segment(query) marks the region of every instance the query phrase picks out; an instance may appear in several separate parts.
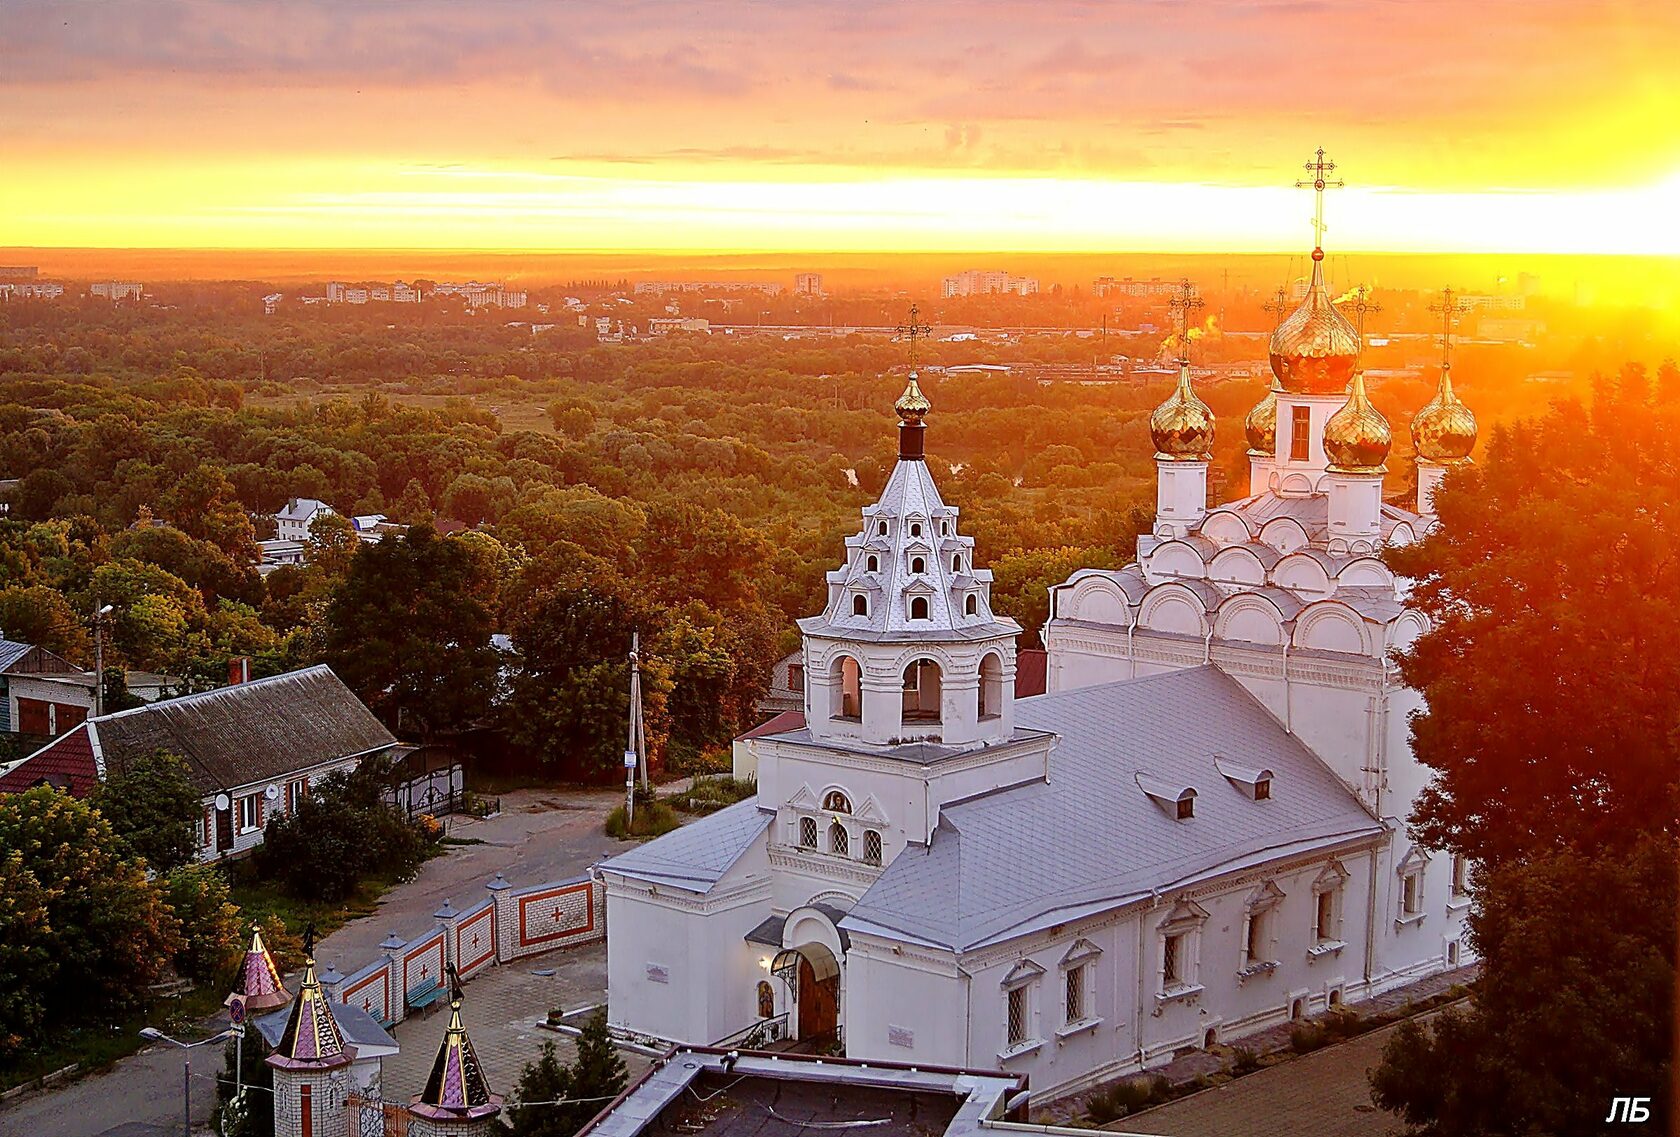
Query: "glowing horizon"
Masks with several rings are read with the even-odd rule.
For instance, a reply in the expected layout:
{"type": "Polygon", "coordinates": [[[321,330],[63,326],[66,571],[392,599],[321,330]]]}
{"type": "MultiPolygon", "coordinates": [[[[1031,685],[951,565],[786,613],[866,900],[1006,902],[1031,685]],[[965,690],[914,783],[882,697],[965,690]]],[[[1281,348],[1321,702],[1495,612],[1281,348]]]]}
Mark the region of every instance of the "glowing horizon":
{"type": "Polygon", "coordinates": [[[1311,194],[1289,188],[1315,146],[1324,145],[1350,183],[1331,197],[1326,247],[1350,253],[1680,254],[1680,83],[1669,63],[1680,43],[1680,14],[1628,0],[1577,13],[1508,0],[1419,0],[1400,14],[1381,1],[1211,0],[1195,13],[1148,3],[971,6],[934,0],[910,13],[888,4],[717,5],[696,12],[636,3],[607,8],[511,3],[470,11],[441,3],[344,6],[303,0],[282,9],[186,0],[142,0],[115,8],[20,0],[0,12],[15,64],[0,76],[0,142],[10,174],[0,187],[0,246],[119,248],[545,250],[560,252],[1277,252],[1310,247],[1311,194]]]}

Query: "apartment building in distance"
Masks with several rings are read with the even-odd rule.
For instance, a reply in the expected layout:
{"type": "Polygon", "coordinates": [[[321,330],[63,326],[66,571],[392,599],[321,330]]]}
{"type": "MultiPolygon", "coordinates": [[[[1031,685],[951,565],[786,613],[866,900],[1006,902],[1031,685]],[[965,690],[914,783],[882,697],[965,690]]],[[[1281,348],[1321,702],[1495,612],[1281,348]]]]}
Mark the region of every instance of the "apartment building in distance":
{"type": "Polygon", "coordinates": [[[942,296],[947,298],[994,294],[1013,294],[1021,296],[1033,295],[1041,291],[1037,278],[1015,276],[1003,271],[967,270],[953,276],[945,277],[942,284],[942,296]]]}
{"type": "Polygon", "coordinates": [[[783,285],[772,282],[735,281],[638,281],[633,286],[634,294],[650,294],[716,292],[735,293],[759,293],[769,296],[781,295],[783,285]]]}
{"type": "Polygon", "coordinates": [[[1164,281],[1157,276],[1146,280],[1135,280],[1129,276],[1118,279],[1108,276],[1102,276],[1093,281],[1092,288],[1093,294],[1099,298],[1117,297],[1136,298],[1150,298],[1170,295],[1178,289],[1179,283],[1175,281],[1164,281]]]}
{"type": "Polygon", "coordinates": [[[125,282],[111,281],[94,283],[89,287],[89,295],[115,301],[130,299],[139,300],[143,293],[143,284],[136,282],[125,282]]]}
{"type": "Polygon", "coordinates": [[[799,296],[819,298],[825,296],[822,273],[813,272],[802,272],[796,274],[794,278],[794,293],[799,296]]]}

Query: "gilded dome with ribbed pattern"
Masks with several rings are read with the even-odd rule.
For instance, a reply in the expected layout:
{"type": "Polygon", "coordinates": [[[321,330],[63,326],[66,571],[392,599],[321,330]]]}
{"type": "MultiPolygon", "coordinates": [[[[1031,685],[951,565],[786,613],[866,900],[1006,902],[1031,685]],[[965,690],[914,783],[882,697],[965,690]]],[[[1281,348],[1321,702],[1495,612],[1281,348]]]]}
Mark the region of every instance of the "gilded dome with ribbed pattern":
{"type": "Polygon", "coordinates": [[[1268,456],[1276,454],[1277,398],[1275,390],[1269,389],[1263,399],[1254,406],[1245,419],[1244,428],[1250,455],[1268,456]]]}
{"type": "Polygon", "coordinates": [[[1270,364],[1281,388],[1285,393],[1311,395],[1338,394],[1346,391],[1361,350],[1360,338],[1354,326],[1336,309],[1329,296],[1323,276],[1323,250],[1315,248],[1310,286],[1300,305],[1272,332],[1269,348],[1270,364]]]}
{"type": "Polygon", "coordinates": [[[1443,464],[1454,464],[1468,460],[1477,438],[1477,424],[1473,413],[1455,394],[1448,369],[1443,368],[1436,395],[1411,420],[1411,433],[1417,458],[1443,464]]]}
{"type": "Polygon", "coordinates": [[[1343,473],[1376,474],[1385,472],[1384,463],[1392,447],[1392,434],[1388,421],[1370,402],[1366,392],[1363,371],[1354,372],[1348,401],[1325,423],[1324,446],[1331,471],[1343,473]]]}
{"type": "Polygon", "coordinates": [[[908,424],[920,424],[931,409],[931,405],[919,387],[916,373],[912,372],[905,390],[894,404],[894,408],[901,421],[908,424]]]}
{"type": "Polygon", "coordinates": [[[1177,384],[1172,394],[1151,414],[1150,431],[1157,458],[1178,461],[1210,461],[1215,427],[1215,417],[1212,410],[1192,391],[1189,364],[1181,362],[1177,384]]]}

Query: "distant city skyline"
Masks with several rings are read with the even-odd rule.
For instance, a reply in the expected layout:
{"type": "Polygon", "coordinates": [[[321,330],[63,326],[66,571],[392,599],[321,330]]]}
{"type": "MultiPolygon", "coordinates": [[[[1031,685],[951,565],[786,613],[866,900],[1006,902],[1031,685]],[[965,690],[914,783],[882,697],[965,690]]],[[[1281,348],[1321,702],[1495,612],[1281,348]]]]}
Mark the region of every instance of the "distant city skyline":
{"type": "Polygon", "coordinates": [[[1193,9],[1123,0],[1114,4],[712,5],[691,9],[506,3],[484,11],[439,3],[347,7],[321,2],[267,8],[184,0],[109,7],[22,0],[0,11],[11,64],[0,78],[9,177],[0,189],[0,244],[32,246],[628,250],[1290,250],[1309,242],[1310,198],[1289,187],[1316,146],[1325,145],[1350,180],[1332,203],[1327,245],[1339,250],[1680,254],[1680,82],[1670,64],[1680,40],[1680,15],[1670,6],[1346,2],[1324,5],[1216,0],[1193,9]]]}

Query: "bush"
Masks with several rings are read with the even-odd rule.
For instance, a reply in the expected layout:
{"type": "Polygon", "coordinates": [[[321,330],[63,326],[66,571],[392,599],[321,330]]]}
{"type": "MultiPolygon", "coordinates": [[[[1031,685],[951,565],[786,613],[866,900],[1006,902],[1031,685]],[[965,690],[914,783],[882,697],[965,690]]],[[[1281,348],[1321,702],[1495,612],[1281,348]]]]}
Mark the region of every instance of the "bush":
{"type": "Polygon", "coordinates": [[[180,757],[160,751],[137,759],[125,770],[111,774],[93,795],[92,801],[125,846],[160,874],[191,862],[197,848],[192,826],[203,808],[200,791],[194,786],[187,765],[180,757]]]}
{"type": "Polygon", "coordinates": [[[1152,1104],[1169,1100],[1171,1096],[1171,1084],[1163,1075],[1127,1077],[1086,1098],[1086,1107],[1089,1117],[1098,1124],[1105,1124],[1122,1118],[1152,1104]]]}
{"type": "Polygon", "coordinates": [[[177,869],[163,879],[165,898],[180,924],[181,943],[175,955],[175,969],[180,976],[199,982],[208,982],[229,972],[243,949],[240,910],[231,902],[228,884],[219,870],[208,865],[189,865],[177,869]]]}
{"type": "Polygon", "coordinates": [[[369,761],[353,772],[331,774],[315,785],[293,813],[280,815],[269,823],[255,857],[259,873],[299,900],[340,902],[352,895],[362,880],[375,876],[406,880],[436,847],[442,828],[407,817],[382,799],[388,763],[369,761]]]}
{"type": "Polygon", "coordinates": [[[1251,1048],[1244,1046],[1237,1046],[1234,1052],[1233,1071],[1239,1075],[1243,1075],[1254,1072],[1260,1068],[1260,1062],[1258,1054],[1251,1048]]]}
{"type": "Polygon", "coordinates": [[[1351,1038],[1365,1032],[1369,1027],[1357,1012],[1341,1005],[1330,1010],[1321,1021],[1329,1041],[1339,1041],[1351,1038]]]}
{"type": "Polygon", "coordinates": [[[1322,1024],[1311,1022],[1297,1022],[1290,1026],[1290,1046],[1297,1054],[1306,1054],[1323,1047],[1329,1040],[1327,1031],[1322,1024]]]}
{"type": "Polygon", "coordinates": [[[663,801],[637,802],[632,827],[626,827],[624,806],[618,806],[608,816],[605,823],[605,830],[608,835],[620,839],[647,838],[659,836],[672,831],[680,826],[680,821],[670,806],[663,801]]]}
{"type": "Polygon", "coordinates": [[[691,813],[706,814],[750,798],[757,793],[756,779],[739,779],[726,775],[719,777],[696,778],[689,790],[669,796],[666,801],[676,809],[691,813]]]}

